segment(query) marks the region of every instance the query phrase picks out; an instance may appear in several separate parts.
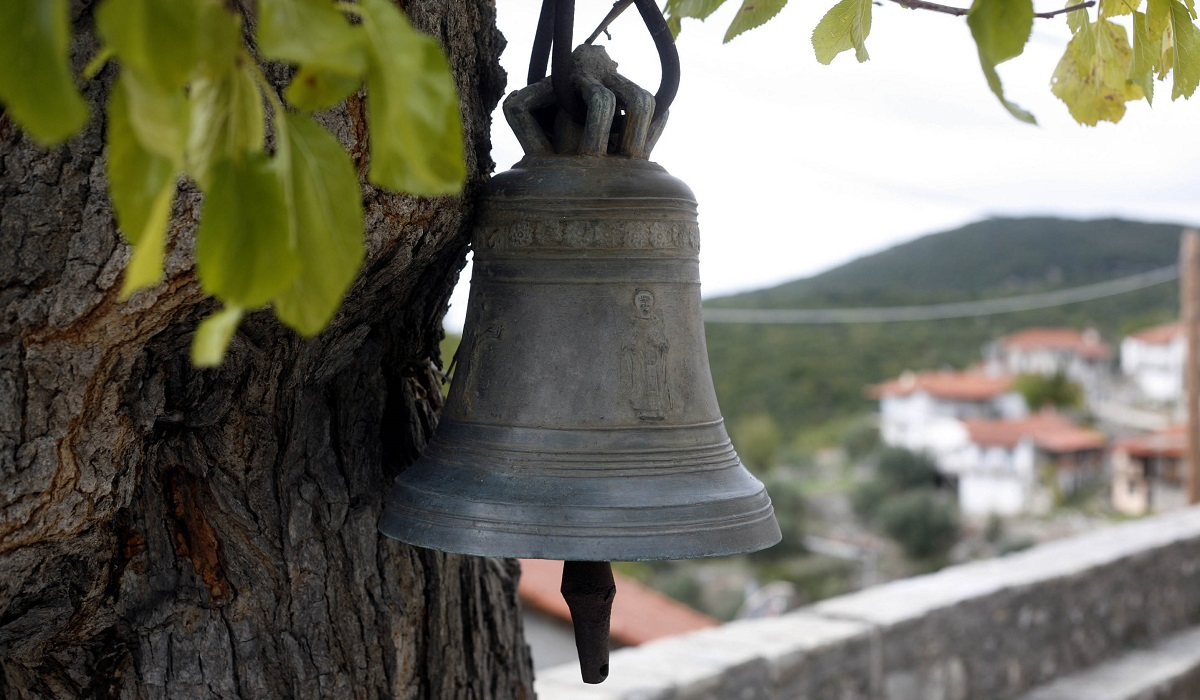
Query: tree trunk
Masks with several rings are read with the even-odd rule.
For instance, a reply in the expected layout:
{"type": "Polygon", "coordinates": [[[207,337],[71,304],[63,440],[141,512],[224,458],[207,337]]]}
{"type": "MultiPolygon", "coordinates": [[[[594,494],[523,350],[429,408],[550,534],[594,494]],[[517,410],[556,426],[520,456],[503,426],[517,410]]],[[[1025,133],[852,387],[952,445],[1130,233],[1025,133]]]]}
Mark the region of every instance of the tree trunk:
{"type": "MultiPolygon", "coordinates": [[[[55,151],[38,150],[0,114],[0,698],[522,698],[530,695],[532,671],[517,612],[515,563],[419,550],[378,536],[376,526],[391,479],[421,451],[442,403],[435,363],[441,318],[466,250],[474,193],[490,169],[488,115],[504,89],[493,4],[487,0],[413,0],[405,7],[417,26],[439,37],[449,53],[462,98],[471,182],[464,197],[422,201],[366,189],[368,261],[333,326],[314,340],[300,339],[263,312],[246,319],[220,369],[196,371],[187,360],[192,330],[215,305],[202,299],[190,262],[198,196],[187,192],[177,200],[164,284],[119,302],[120,275],[130,253],[117,232],[104,183],[102,105],[116,72],[111,66],[85,87],[94,115],[86,131],[55,151]]],[[[360,97],[326,120],[365,171],[364,105],[360,97]]],[[[76,2],[76,66],[96,53],[88,2],[76,2]]]]}

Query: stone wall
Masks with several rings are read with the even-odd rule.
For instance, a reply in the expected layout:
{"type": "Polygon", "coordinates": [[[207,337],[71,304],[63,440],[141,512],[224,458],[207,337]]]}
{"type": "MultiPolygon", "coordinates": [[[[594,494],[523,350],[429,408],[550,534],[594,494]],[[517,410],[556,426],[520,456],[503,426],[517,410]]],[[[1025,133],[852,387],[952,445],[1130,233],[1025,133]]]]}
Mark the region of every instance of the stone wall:
{"type": "Polygon", "coordinates": [[[934,574],[893,582],[810,606],[778,618],[740,622],[613,653],[610,678],[600,686],[583,686],[573,665],[542,672],[535,687],[541,700],[754,700],[802,698],[812,700],[971,700],[1015,698],[1036,686],[1092,666],[1200,622],[1200,509],[1191,509],[1110,527],[1000,558],[948,568],[934,574]]]}

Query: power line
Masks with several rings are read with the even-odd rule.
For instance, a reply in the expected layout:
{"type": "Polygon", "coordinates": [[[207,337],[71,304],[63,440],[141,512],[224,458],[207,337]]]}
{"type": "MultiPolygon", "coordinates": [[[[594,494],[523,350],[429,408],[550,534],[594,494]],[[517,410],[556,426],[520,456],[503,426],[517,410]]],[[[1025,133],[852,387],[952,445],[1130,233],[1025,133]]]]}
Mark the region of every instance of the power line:
{"type": "Polygon", "coordinates": [[[993,299],[915,306],[860,308],[790,309],[739,309],[705,308],[703,314],[705,323],[780,324],[838,324],[941,320],[992,315],[1049,308],[1125,294],[1178,279],[1179,273],[1176,265],[1161,268],[1105,282],[1049,292],[993,299]]]}

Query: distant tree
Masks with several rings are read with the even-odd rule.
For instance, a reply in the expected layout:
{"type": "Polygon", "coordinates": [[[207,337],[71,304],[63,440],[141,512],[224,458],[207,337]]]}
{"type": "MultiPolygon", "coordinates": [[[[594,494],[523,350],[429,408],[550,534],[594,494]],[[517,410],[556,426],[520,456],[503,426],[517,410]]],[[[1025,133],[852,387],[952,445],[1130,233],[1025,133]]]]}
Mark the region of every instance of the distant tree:
{"type": "Polygon", "coordinates": [[[754,554],[754,556],[764,559],[778,559],[805,552],[804,541],[806,508],[802,490],[799,483],[795,480],[774,472],[765,476],[763,480],[771,499],[783,538],[779,544],[754,554]]]}
{"type": "Polygon", "coordinates": [[[851,503],[854,510],[863,520],[874,521],[884,501],[891,496],[914,489],[931,489],[937,486],[939,478],[935,465],[928,456],[901,448],[888,447],[881,452],[876,465],[874,478],[859,483],[851,495],[851,503]]]}
{"type": "Polygon", "coordinates": [[[865,420],[855,420],[843,430],[840,436],[840,444],[849,459],[856,460],[866,457],[880,447],[880,437],[878,428],[870,422],[865,420]]]}
{"type": "Polygon", "coordinates": [[[1050,376],[1034,375],[1029,374],[1019,376],[1015,383],[1015,388],[1024,398],[1030,408],[1037,409],[1048,407],[1070,409],[1082,407],[1083,403],[1081,387],[1067,378],[1061,371],[1050,376]]]}
{"type": "Polygon", "coordinates": [[[756,471],[763,472],[776,464],[783,438],[781,429],[773,417],[767,413],[756,413],[739,420],[733,427],[733,439],[739,455],[747,466],[756,471]]]}
{"type": "Polygon", "coordinates": [[[880,504],[893,492],[889,484],[880,479],[876,478],[859,483],[851,493],[850,499],[854,512],[862,519],[866,521],[873,521],[880,504]]]}
{"type": "Polygon", "coordinates": [[[878,521],[882,530],[901,545],[907,556],[913,559],[927,559],[943,557],[957,541],[960,527],[958,509],[947,497],[930,489],[914,489],[887,498],[880,507],[878,521]]]}
{"type": "Polygon", "coordinates": [[[939,475],[933,460],[927,455],[900,448],[891,447],[884,450],[880,455],[877,472],[879,479],[896,491],[925,487],[936,487],[939,482],[939,475]]]}

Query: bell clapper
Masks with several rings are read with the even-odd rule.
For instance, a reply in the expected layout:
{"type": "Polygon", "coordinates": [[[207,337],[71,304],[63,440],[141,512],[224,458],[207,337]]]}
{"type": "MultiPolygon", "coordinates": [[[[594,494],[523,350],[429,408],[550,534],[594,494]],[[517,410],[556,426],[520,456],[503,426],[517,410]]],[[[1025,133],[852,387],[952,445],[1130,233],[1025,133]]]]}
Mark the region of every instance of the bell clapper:
{"type": "Polygon", "coordinates": [[[603,682],[609,674],[609,648],[611,611],[616,589],[610,562],[564,561],[562,581],[560,590],[570,609],[582,677],[584,683],[595,684],[603,682]]]}

